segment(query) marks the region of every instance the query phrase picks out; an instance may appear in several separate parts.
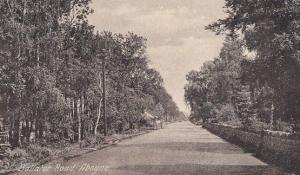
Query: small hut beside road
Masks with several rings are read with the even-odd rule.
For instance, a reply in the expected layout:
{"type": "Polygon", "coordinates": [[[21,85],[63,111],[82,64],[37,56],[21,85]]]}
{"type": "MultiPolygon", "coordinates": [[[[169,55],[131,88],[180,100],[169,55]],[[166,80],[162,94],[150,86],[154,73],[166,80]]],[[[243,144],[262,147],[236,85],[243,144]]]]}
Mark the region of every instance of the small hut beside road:
{"type": "Polygon", "coordinates": [[[153,127],[155,128],[153,129],[157,129],[162,128],[162,122],[160,117],[156,116],[153,115],[145,111],[143,115],[143,119],[146,123],[148,126],[153,127]]]}

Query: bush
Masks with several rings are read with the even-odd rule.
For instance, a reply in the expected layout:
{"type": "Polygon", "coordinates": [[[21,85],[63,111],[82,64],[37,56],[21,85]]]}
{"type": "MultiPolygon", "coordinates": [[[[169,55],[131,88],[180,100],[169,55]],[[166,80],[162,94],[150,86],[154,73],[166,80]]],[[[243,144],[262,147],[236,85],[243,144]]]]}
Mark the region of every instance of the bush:
{"type": "Polygon", "coordinates": [[[12,167],[11,162],[8,158],[2,158],[4,159],[0,160],[0,167],[5,170],[11,168],[12,167]]]}
{"type": "Polygon", "coordinates": [[[88,134],[84,140],[82,140],[81,145],[83,147],[94,146],[99,144],[103,142],[105,137],[101,134],[97,134],[96,136],[91,134],[89,136],[88,134]]]}
{"type": "Polygon", "coordinates": [[[219,121],[222,122],[229,121],[233,119],[234,118],[236,118],[236,116],[234,108],[231,104],[224,104],[226,105],[221,105],[219,110],[217,110],[217,114],[216,114],[218,118],[219,121]]]}
{"type": "Polygon", "coordinates": [[[279,120],[276,122],[276,124],[275,129],[279,131],[287,132],[292,133],[294,129],[293,130],[293,125],[290,124],[290,123],[279,120]]]}
{"type": "Polygon", "coordinates": [[[28,154],[29,154],[32,159],[32,161],[36,162],[50,157],[53,153],[52,152],[49,148],[43,147],[39,145],[34,144],[29,146],[28,146],[26,150],[28,154]]]}
{"type": "Polygon", "coordinates": [[[25,149],[17,148],[16,148],[12,150],[8,149],[5,149],[5,156],[1,157],[0,161],[0,165],[1,169],[11,169],[19,166],[20,164],[25,163],[26,163],[29,157],[29,156],[25,149]]]}
{"type": "Polygon", "coordinates": [[[218,120],[215,117],[217,112],[217,108],[214,106],[215,105],[209,102],[205,103],[204,103],[203,107],[202,105],[200,112],[201,110],[201,116],[203,120],[203,122],[212,121],[212,122],[216,122],[218,120]]]}
{"type": "Polygon", "coordinates": [[[9,157],[13,159],[26,158],[29,156],[27,152],[26,151],[26,150],[19,148],[17,148],[15,149],[11,151],[10,150],[9,157]]]}
{"type": "Polygon", "coordinates": [[[266,130],[271,129],[271,125],[262,121],[259,118],[253,117],[249,119],[250,122],[249,123],[248,130],[254,132],[258,133],[262,131],[262,130],[266,130]]]}

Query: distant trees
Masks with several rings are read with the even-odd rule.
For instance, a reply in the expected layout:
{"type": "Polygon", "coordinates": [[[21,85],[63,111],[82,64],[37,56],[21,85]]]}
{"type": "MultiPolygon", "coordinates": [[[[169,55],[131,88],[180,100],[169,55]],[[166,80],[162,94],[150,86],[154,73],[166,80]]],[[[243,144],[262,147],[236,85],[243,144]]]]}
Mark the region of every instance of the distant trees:
{"type": "Polygon", "coordinates": [[[156,113],[161,116],[170,116],[174,119],[179,116],[180,112],[164,88],[162,79],[159,73],[148,66],[148,60],[146,56],[146,39],[133,33],[123,34],[113,34],[109,32],[96,33],[93,26],[88,24],[87,15],[93,12],[89,5],[90,0],[67,0],[45,1],[25,0],[21,1],[13,0],[0,0],[0,105],[0,118],[4,118],[4,122],[10,134],[10,141],[13,146],[20,146],[32,142],[33,137],[37,143],[54,143],[63,141],[72,142],[80,142],[90,135],[96,135],[104,132],[103,108],[103,95],[104,87],[102,78],[105,73],[105,79],[107,99],[106,103],[107,109],[108,127],[110,133],[119,132],[140,127],[139,121],[145,110],[156,113]]]}
{"type": "MultiPolygon", "coordinates": [[[[252,104],[248,103],[248,109],[255,113],[257,117],[265,121],[269,121],[275,129],[280,129],[277,122],[284,121],[288,122],[295,127],[299,126],[299,105],[300,93],[299,89],[300,85],[299,79],[300,75],[299,48],[299,9],[300,5],[297,0],[284,0],[280,1],[266,0],[244,0],[238,1],[226,0],[225,6],[228,17],[221,19],[206,28],[212,30],[220,34],[225,34],[229,37],[234,38],[240,38],[245,49],[254,53],[255,59],[247,59],[241,58],[238,64],[241,70],[237,77],[242,85],[235,90],[244,91],[250,91],[250,95],[252,104]]],[[[228,92],[226,88],[223,92],[228,92]]]]}
{"type": "Polygon", "coordinates": [[[238,101],[238,92],[242,85],[239,79],[240,74],[241,70],[241,62],[244,57],[242,53],[242,45],[241,41],[237,40],[232,40],[227,38],[225,43],[218,58],[216,58],[212,61],[204,63],[200,71],[192,71],[187,75],[187,79],[188,83],[185,87],[185,96],[186,102],[190,105],[192,118],[196,118],[201,119],[205,122],[209,121],[222,120],[227,121],[241,113],[241,107],[238,101]]]}

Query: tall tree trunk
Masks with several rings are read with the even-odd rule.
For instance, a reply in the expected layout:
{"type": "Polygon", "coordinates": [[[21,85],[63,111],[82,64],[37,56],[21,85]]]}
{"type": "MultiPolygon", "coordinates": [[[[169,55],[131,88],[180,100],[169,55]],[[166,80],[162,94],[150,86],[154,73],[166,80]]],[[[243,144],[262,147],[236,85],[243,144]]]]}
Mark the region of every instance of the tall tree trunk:
{"type": "Polygon", "coordinates": [[[102,101],[102,100],[101,98],[98,109],[98,114],[95,126],[94,130],[94,134],[97,135],[97,132],[100,119],[101,115],[102,101]]]}
{"type": "MultiPolygon", "coordinates": [[[[35,134],[34,139],[36,142],[38,138],[38,124],[39,126],[37,118],[35,118],[34,130],[35,134]]],[[[35,115],[35,117],[36,117],[36,116],[35,115]]]]}
{"type": "Polygon", "coordinates": [[[42,121],[39,121],[39,139],[42,139],[43,137],[43,125],[42,121]]]}
{"type": "Polygon", "coordinates": [[[82,116],[81,116],[81,120],[83,120],[83,122],[81,122],[81,139],[85,138],[85,128],[84,130],[85,125],[84,118],[83,119],[82,117],[84,117],[85,113],[85,102],[84,95],[82,95],[81,98],[81,114],[82,116]]]}
{"type": "Polygon", "coordinates": [[[29,132],[29,142],[31,142],[31,135],[33,131],[33,120],[30,121],[29,132]]]}
{"type": "MultiPolygon", "coordinates": [[[[72,98],[72,115],[71,113],[72,117],[72,121],[75,121],[75,98],[72,98]]],[[[75,134],[72,134],[73,138],[73,141],[75,141],[75,134]]],[[[72,127],[73,131],[74,131],[74,127],[72,127]]],[[[73,124],[72,124],[73,126],[75,125],[73,124]]],[[[72,132],[74,133],[76,132],[72,132]]]]}
{"type": "Polygon", "coordinates": [[[76,103],[77,107],[77,111],[78,123],[78,141],[80,148],[81,146],[81,121],[80,106],[80,100],[81,99],[77,100],[77,105],[76,103]]]}
{"type": "Polygon", "coordinates": [[[14,127],[13,138],[13,142],[12,146],[14,147],[18,147],[19,145],[19,137],[20,133],[19,135],[20,129],[19,131],[20,127],[20,125],[19,127],[20,123],[18,119],[14,121],[14,125],[13,129],[14,127]]]}
{"type": "MultiPolygon", "coordinates": [[[[26,138],[26,142],[29,143],[30,139],[30,130],[29,119],[27,118],[26,121],[26,129],[25,130],[26,134],[25,132],[26,138]]],[[[28,114],[26,114],[26,118],[27,116],[28,117],[28,114]]]]}
{"type": "Polygon", "coordinates": [[[272,100],[271,109],[270,119],[270,123],[272,130],[274,127],[274,104],[272,100]]]}

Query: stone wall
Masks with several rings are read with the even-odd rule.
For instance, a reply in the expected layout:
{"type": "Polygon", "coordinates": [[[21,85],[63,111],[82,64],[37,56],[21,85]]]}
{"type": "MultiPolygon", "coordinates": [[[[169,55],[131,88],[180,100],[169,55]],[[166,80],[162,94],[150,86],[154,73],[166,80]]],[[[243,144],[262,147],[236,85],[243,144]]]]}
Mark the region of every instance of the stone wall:
{"type": "Polygon", "coordinates": [[[203,127],[207,129],[211,132],[230,142],[231,142],[240,146],[246,150],[254,153],[259,158],[269,163],[278,165],[290,171],[300,173],[300,141],[295,140],[291,140],[283,137],[276,137],[269,134],[265,132],[257,133],[244,131],[240,129],[227,126],[218,125],[214,124],[204,124],[203,127]]]}

